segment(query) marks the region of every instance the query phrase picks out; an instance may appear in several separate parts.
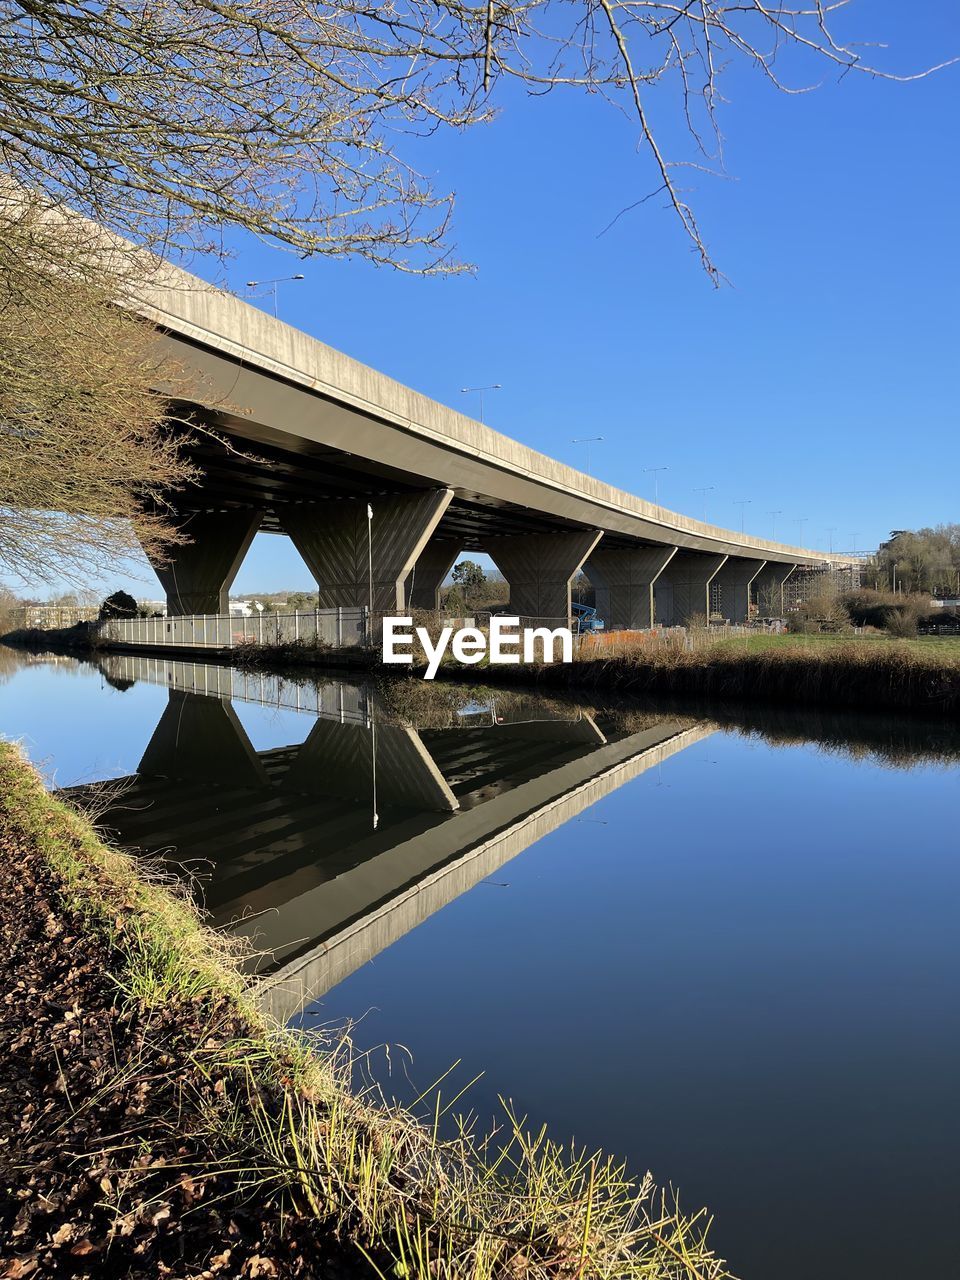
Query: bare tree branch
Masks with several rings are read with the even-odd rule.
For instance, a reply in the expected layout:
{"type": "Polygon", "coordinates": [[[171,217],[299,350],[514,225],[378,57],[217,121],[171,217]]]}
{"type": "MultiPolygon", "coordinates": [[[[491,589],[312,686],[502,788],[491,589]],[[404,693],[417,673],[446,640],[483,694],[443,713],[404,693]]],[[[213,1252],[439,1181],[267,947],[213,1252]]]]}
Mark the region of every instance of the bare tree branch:
{"type": "Polygon", "coordinates": [[[811,83],[789,84],[777,61],[790,49],[799,68],[909,80],[930,72],[900,75],[867,62],[864,47],[840,39],[833,22],[847,0],[673,0],[533,0],[512,4],[499,0],[394,0],[381,6],[353,0],[130,0],[0,0],[0,168],[20,184],[160,251],[218,248],[220,229],[235,225],[303,254],[350,255],[420,273],[463,271],[449,244],[452,194],[435,190],[410,162],[407,139],[445,128],[460,130],[490,120],[499,81],[517,80],[533,94],[567,88],[602,94],[637,120],[639,141],[682,229],[712,280],[719,276],[689,204],[675,183],[675,167],[690,157],[666,155],[651,122],[648,97],[660,85],[680,84],[684,122],[697,156],[722,161],[718,118],[721,78],[730,62],[749,62],[780,92],[807,92],[811,83]]]}

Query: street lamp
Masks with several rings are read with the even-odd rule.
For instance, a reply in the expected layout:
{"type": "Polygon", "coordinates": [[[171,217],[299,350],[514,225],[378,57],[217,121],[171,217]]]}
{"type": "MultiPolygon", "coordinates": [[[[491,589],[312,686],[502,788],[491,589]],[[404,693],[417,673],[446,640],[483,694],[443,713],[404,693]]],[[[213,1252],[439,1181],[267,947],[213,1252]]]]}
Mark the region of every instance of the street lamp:
{"type": "Polygon", "coordinates": [[[797,520],[799,531],[799,536],[798,545],[802,547],[803,545],[803,526],[808,521],[809,517],[802,517],[797,520]]]}
{"type": "MultiPolygon", "coordinates": [[[[279,283],[291,281],[300,281],[305,278],[303,274],[296,274],[289,276],[257,281],[248,281],[246,287],[250,289],[265,287],[269,287],[269,292],[272,296],[274,315],[278,317],[277,286],[279,283]]],[[[252,295],[255,297],[262,297],[268,295],[252,295]]]]}
{"type": "Polygon", "coordinates": [[[715,486],[711,485],[697,488],[693,491],[702,495],[702,515],[703,521],[705,524],[707,519],[706,512],[706,493],[714,490],[715,486]]]}
{"type": "Polygon", "coordinates": [[[659,467],[650,467],[641,469],[644,474],[650,473],[654,474],[655,498],[655,506],[659,507],[659,473],[668,470],[669,466],[663,466],[659,467]]]}
{"type": "Polygon", "coordinates": [[[771,538],[774,542],[776,539],[776,521],[777,517],[783,514],[782,510],[776,510],[768,513],[772,520],[772,527],[771,538]]]}
{"type": "Polygon", "coordinates": [[[837,526],[832,526],[827,528],[828,535],[829,547],[829,551],[832,555],[833,549],[833,535],[836,531],[837,526]]]}
{"type": "Polygon", "coordinates": [[[740,508],[740,529],[742,535],[744,532],[744,507],[751,504],[752,500],[748,499],[743,499],[741,500],[735,500],[733,505],[738,505],[740,508]]]}
{"type": "Polygon", "coordinates": [[[605,438],[601,435],[595,437],[573,438],[570,443],[577,444],[584,443],[586,446],[586,454],[587,458],[586,469],[586,474],[591,475],[590,460],[590,444],[593,442],[602,442],[605,438]]]}
{"type": "Polygon", "coordinates": [[[484,386],[464,387],[460,389],[461,394],[479,393],[479,421],[483,424],[484,420],[483,397],[483,392],[502,388],[501,384],[490,384],[484,386]]]}

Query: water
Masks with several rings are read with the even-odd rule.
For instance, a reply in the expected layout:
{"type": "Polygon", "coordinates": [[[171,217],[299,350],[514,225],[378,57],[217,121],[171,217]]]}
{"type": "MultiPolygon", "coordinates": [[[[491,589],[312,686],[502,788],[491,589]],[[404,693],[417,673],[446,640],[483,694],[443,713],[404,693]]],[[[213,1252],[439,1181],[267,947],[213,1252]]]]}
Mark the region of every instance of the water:
{"type": "Polygon", "coordinates": [[[369,689],[329,682],[319,689],[164,661],[107,658],[104,671],[67,660],[25,663],[6,653],[0,667],[0,730],[22,741],[56,786],[82,789],[104,778],[131,778],[107,818],[122,837],[189,868],[215,921],[235,921],[280,963],[275,1010],[292,1016],[301,990],[313,991],[305,1022],[354,1020],[359,1044],[409,1047],[412,1063],[394,1048],[392,1085],[401,1096],[429,1083],[459,1058],[445,1097],[483,1071],[467,1098],[482,1117],[494,1114],[499,1093],[556,1135],[614,1151],[678,1187],[688,1208],[706,1203],[716,1216],[714,1243],[744,1280],[956,1275],[955,1219],[960,1190],[958,961],[957,734],[920,723],[791,714],[583,708],[502,694],[480,694],[461,707],[455,694],[415,687],[416,705],[383,705],[369,689]],[[398,709],[413,717],[418,731],[397,724],[398,709]]]}

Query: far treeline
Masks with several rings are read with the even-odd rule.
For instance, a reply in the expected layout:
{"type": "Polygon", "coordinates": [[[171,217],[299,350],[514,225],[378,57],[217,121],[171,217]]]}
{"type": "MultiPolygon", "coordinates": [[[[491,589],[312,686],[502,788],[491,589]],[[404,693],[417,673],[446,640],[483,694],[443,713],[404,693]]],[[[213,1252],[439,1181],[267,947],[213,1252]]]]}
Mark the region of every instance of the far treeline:
{"type": "Polygon", "coordinates": [[[960,524],[952,523],[914,530],[895,530],[889,540],[881,545],[866,575],[866,584],[879,590],[900,591],[907,593],[926,592],[938,598],[960,598],[960,524]]]}

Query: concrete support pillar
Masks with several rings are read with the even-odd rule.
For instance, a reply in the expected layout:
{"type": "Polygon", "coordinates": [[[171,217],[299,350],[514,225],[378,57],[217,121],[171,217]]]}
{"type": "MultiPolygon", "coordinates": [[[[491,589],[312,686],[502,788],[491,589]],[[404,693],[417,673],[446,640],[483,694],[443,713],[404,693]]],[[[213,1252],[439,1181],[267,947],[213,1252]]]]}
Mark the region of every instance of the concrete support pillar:
{"type": "Polygon", "coordinates": [[[415,609],[440,610],[440,590],[444,580],[452,568],[463,547],[460,539],[443,539],[432,537],[420,555],[406,583],[405,590],[407,607],[415,609]]]}
{"type": "Polygon", "coordinates": [[[668,625],[684,625],[692,618],[710,618],[710,585],[726,561],[728,556],[687,550],[681,547],[655,582],[655,621],[668,625]]]}
{"type": "Polygon", "coordinates": [[[417,732],[411,728],[373,723],[369,726],[318,719],[298,752],[284,781],[285,787],[303,794],[333,795],[371,804],[395,805],[419,811],[455,812],[460,804],[417,732]]]}
{"type": "Polygon", "coordinates": [[[584,568],[595,588],[597,609],[608,630],[649,628],[654,623],[654,584],[675,555],[678,548],[645,546],[628,549],[604,549],[602,543],[589,557],[584,568]]]}
{"type": "Polygon", "coordinates": [[[263,511],[246,509],[221,512],[200,512],[178,519],[177,526],[191,541],[171,549],[168,559],[164,562],[150,559],[166,595],[167,611],[169,616],[210,615],[226,615],[229,611],[229,590],[262,520],[263,511]]]}
{"type": "Polygon", "coordinates": [[[236,787],[262,788],[269,784],[266,771],[229,702],[218,698],[170,689],[168,693],[168,703],[138,766],[138,773],[147,776],[226,784],[236,787]]]}
{"type": "Polygon", "coordinates": [[[484,547],[510,585],[510,612],[523,618],[550,620],[557,626],[569,622],[571,611],[571,582],[602,537],[602,531],[586,530],[571,533],[540,534],[489,538],[484,547]]]}
{"type": "Polygon", "coordinates": [[[719,609],[724,618],[731,623],[744,623],[750,619],[751,585],[762,571],[765,561],[753,560],[731,556],[727,560],[716,576],[712,585],[720,587],[719,609]]]}
{"type": "Polygon", "coordinates": [[[760,616],[782,617],[784,613],[784,586],[798,566],[768,561],[752,583],[753,596],[759,607],[760,616]]]}
{"type": "Polygon", "coordinates": [[[317,581],[320,608],[367,606],[370,600],[370,561],[372,548],[373,609],[377,611],[402,611],[405,607],[405,582],[454,495],[450,488],[376,497],[370,504],[373,514],[368,528],[368,505],[366,500],[350,499],[326,503],[322,506],[292,506],[277,510],[278,517],[317,581]]]}

